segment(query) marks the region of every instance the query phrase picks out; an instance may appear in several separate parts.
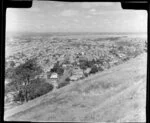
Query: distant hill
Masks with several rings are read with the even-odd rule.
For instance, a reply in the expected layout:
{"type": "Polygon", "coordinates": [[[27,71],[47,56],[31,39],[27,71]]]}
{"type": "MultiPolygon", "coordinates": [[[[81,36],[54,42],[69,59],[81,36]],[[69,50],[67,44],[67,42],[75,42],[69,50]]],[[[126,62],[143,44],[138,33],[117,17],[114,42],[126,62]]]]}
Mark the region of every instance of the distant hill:
{"type": "Polygon", "coordinates": [[[6,36],[9,35],[7,36],[18,35],[40,35],[38,34],[42,35],[46,35],[44,36],[51,35],[55,35],[59,36],[60,34],[60,36],[69,35],[108,35],[106,36],[111,35],[119,35],[117,36],[121,35],[119,36],[126,35],[147,35],[147,32],[12,32],[8,31],[10,32],[6,32],[6,36]]]}

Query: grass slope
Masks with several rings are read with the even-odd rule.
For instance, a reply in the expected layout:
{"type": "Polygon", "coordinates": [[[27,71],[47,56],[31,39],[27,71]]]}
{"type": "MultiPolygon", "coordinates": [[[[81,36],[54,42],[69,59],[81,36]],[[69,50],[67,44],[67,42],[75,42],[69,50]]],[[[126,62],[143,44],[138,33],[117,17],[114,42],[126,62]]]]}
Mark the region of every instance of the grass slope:
{"type": "Polygon", "coordinates": [[[81,121],[104,122],[109,121],[114,122],[118,122],[135,121],[133,122],[140,121],[145,121],[146,92],[146,72],[147,54],[145,53],[124,63],[105,71],[98,73],[87,78],[71,84],[54,92],[49,93],[43,96],[33,100],[27,103],[12,109],[5,112],[5,120],[10,121],[10,120],[15,121],[57,121],[81,121]]]}

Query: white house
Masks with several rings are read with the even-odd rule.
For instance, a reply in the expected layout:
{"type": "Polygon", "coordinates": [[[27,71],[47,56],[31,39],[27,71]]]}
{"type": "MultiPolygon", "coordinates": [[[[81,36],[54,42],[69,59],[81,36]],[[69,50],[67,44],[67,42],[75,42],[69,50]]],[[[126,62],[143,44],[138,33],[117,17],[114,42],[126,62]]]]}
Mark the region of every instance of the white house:
{"type": "Polygon", "coordinates": [[[91,70],[91,68],[88,68],[83,72],[89,74],[91,70]]]}
{"type": "Polygon", "coordinates": [[[119,53],[118,56],[123,59],[126,58],[126,55],[122,53],[119,53]]]}
{"type": "Polygon", "coordinates": [[[58,74],[56,73],[52,73],[50,77],[50,79],[58,79],[58,74]]]}
{"type": "Polygon", "coordinates": [[[53,85],[55,89],[58,85],[58,74],[56,73],[52,73],[50,77],[50,83],[53,84],[53,85]]]}

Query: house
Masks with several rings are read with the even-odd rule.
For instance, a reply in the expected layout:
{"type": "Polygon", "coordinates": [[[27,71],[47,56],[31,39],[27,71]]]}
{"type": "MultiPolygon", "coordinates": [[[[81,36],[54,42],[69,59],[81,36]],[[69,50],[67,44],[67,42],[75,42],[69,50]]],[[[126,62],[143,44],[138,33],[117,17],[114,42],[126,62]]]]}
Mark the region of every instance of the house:
{"type": "Polygon", "coordinates": [[[49,83],[53,84],[53,85],[55,89],[58,85],[57,81],[58,83],[58,74],[54,72],[55,73],[52,73],[49,79],[49,83]]]}
{"type": "Polygon", "coordinates": [[[85,53],[83,52],[81,52],[81,55],[85,55],[85,53]]]}
{"type": "Polygon", "coordinates": [[[84,73],[89,74],[91,70],[91,68],[86,68],[88,69],[84,70],[84,73]]]}
{"type": "Polygon", "coordinates": [[[82,76],[84,75],[79,75],[81,74],[77,75],[73,75],[70,77],[70,81],[76,81],[84,77],[82,76]]]}
{"type": "Polygon", "coordinates": [[[74,67],[72,71],[72,76],[70,78],[71,81],[76,81],[82,78],[83,76],[84,78],[83,70],[78,67],[74,67]]]}
{"type": "Polygon", "coordinates": [[[110,62],[109,61],[110,66],[114,66],[113,65],[118,63],[119,62],[116,58],[116,60],[114,60],[110,62]]]}
{"type": "Polygon", "coordinates": [[[62,67],[65,68],[69,68],[73,66],[72,64],[63,64],[62,67]]]}
{"type": "Polygon", "coordinates": [[[72,81],[76,81],[80,78],[78,76],[74,75],[70,77],[70,80],[72,81]]]}
{"type": "Polygon", "coordinates": [[[124,59],[126,58],[126,55],[122,53],[120,53],[118,54],[119,58],[124,59]]]}
{"type": "Polygon", "coordinates": [[[58,74],[54,72],[54,73],[51,74],[50,79],[58,79],[58,74]]]}
{"type": "Polygon", "coordinates": [[[84,70],[80,69],[80,67],[74,67],[72,71],[72,74],[75,75],[79,75],[79,74],[83,75],[83,71],[84,70]]]}

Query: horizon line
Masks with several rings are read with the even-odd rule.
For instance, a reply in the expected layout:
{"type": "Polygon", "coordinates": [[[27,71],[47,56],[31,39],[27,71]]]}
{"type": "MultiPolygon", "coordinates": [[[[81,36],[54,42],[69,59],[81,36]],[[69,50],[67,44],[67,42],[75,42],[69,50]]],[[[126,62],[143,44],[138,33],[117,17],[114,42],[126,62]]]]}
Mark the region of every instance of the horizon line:
{"type": "Polygon", "coordinates": [[[60,31],[47,32],[35,32],[29,31],[31,32],[27,31],[19,31],[21,32],[17,31],[8,31],[4,32],[7,34],[8,33],[148,33],[146,32],[91,32],[93,31],[89,32],[81,32],[77,31],[75,32],[71,31],[73,32],[67,31],[69,32],[65,31],[67,32],[63,31],[65,32],[62,31],[58,32],[60,31]]]}

